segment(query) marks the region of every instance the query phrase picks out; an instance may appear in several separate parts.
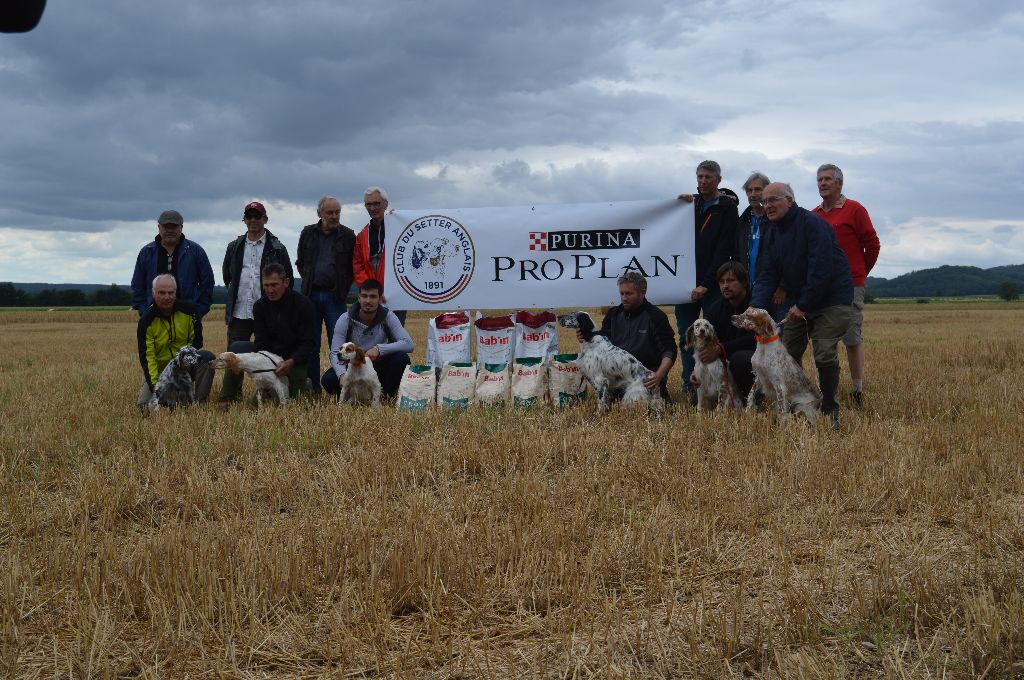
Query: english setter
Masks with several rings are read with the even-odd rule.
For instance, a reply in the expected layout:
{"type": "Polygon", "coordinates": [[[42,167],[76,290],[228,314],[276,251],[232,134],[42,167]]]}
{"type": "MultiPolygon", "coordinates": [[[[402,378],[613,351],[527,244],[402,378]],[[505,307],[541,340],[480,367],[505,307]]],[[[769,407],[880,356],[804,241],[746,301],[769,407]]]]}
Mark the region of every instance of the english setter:
{"type": "Polygon", "coordinates": [[[738,389],[734,378],[729,368],[724,348],[721,344],[711,322],[705,319],[697,319],[685,332],[685,350],[695,349],[695,362],[693,373],[701,384],[697,389],[697,412],[707,408],[720,410],[743,407],[743,396],[738,394],[738,389]],[[707,348],[716,346],[721,347],[721,356],[710,363],[704,363],[696,355],[707,348]]]}
{"type": "Polygon", "coordinates": [[[359,346],[351,342],[347,342],[342,345],[337,354],[340,359],[348,363],[348,369],[342,377],[340,399],[341,403],[368,404],[376,407],[380,405],[381,385],[376,371],[372,363],[367,360],[364,352],[359,346]]]}
{"type": "Polygon", "coordinates": [[[607,412],[613,400],[620,394],[623,404],[647,403],[651,409],[659,410],[663,406],[661,397],[643,385],[650,372],[633,355],[611,343],[607,338],[595,332],[595,324],[587,312],[579,311],[559,316],[558,321],[562,327],[579,329],[583,339],[577,366],[593,387],[597,396],[598,412],[607,412]]]}
{"type": "Polygon", "coordinates": [[[768,312],[762,309],[750,307],[741,314],[732,316],[731,322],[736,327],[754,331],[758,344],[751,361],[755,377],[753,386],[747,400],[747,411],[754,409],[755,394],[760,390],[767,398],[774,400],[777,417],[783,417],[793,413],[802,413],[810,424],[814,424],[821,399],[821,393],[805,374],[802,368],[779,340],[778,327],[768,312]]]}
{"type": "Polygon", "coordinates": [[[193,404],[197,402],[195,390],[195,371],[201,360],[199,351],[191,346],[184,346],[179,351],[168,363],[159,375],[153,389],[151,397],[147,407],[150,412],[155,412],[161,407],[173,407],[193,404]]]}
{"type": "Polygon", "coordinates": [[[216,369],[226,369],[231,370],[237,374],[243,372],[251,379],[255,389],[255,398],[257,407],[262,408],[265,400],[276,403],[282,407],[288,403],[288,378],[276,376],[275,370],[283,361],[282,357],[267,351],[241,353],[223,352],[214,361],[212,366],[216,369]]]}

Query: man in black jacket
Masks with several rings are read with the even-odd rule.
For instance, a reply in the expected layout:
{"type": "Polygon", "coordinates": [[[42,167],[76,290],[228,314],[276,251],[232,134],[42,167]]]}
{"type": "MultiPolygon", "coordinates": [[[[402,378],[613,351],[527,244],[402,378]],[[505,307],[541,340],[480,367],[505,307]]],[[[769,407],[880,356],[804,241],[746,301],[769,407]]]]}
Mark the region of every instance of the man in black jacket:
{"type": "MultiPolygon", "coordinates": [[[[753,332],[735,327],[731,322],[731,317],[745,311],[750,303],[750,279],[746,269],[740,262],[733,260],[722,265],[718,272],[718,285],[722,298],[706,310],[705,319],[713,325],[720,344],[703,350],[695,358],[704,363],[712,363],[725,355],[729,369],[736,383],[739,395],[745,400],[752,387],[754,378],[751,361],[756,346],[753,332]]],[[[701,385],[695,374],[691,374],[690,382],[695,389],[701,385]]]]}
{"type": "Polygon", "coordinates": [[[318,222],[304,227],[300,234],[296,264],[302,283],[302,293],[310,299],[315,307],[317,328],[315,349],[310,358],[308,369],[308,374],[314,386],[314,392],[320,392],[320,371],[321,323],[326,327],[328,342],[330,347],[337,320],[345,311],[347,297],[354,280],[352,259],[356,233],[340,223],[341,204],[334,196],[322,196],[318,202],[317,208],[318,222]]]}
{"type": "MultiPolygon", "coordinates": [[[[289,398],[311,391],[307,374],[309,358],[315,345],[315,335],[318,330],[314,307],[309,299],[291,289],[291,281],[286,275],[283,265],[274,263],[267,266],[262,273],[262,280],[264,296],[253,305],[255,342],[243,341],[233,342],[228,349],[235,353],[269,351],[281,357],[282,361],[275,370],[276,376],[289,378],[289,398]]],[[[240,399],[243,376],[227,371],[224,376],[218,407],[226,410],[230,403],[240,399]]]]}
{"type": "MultiPolygon", "coordinates": [[[[694,232],[695,244],[696,285],[689,295],[690,302],[676,305],[675,312],[677,327],[682,335],[689,326],[720,297],[717,282],[717,273],[722,264],[730,259],[735,239],[738,218],[737,203],[731,196],[718,190],[721,179],[721,167],[716,161],[706,160],[698,165],[696,173],[698,188],[697,197],[687,194],[678,196],[683,200],[695,200],[694,212],[695,218],[694,232]]],[[[683,391],[693,391],[689,380],[694,364],[693,352],[682,348],[683,354],[683,391]]]]}
{"type": "MultiPolygon", "coordinates": [[[[603,320],[600,334],[605,336],[612,344],[625,350],[638,359],[650,372],[644,383],[649,390],[658,390],[663,399],[669,400],[667,389],[667,376],[675,361],[677,352],[674,332],[665,313],[646,299],[647,281],[639,272],[630,271],[619,277],[618,282],[621,304],[609,310],[603,320]]],[[[582,341],[582,334],[577,329],[577,338],[582,341]]]]}
{"type": "Polygon", "coordinates": [[[239,236],[227,246],[222,268],[223,280],[228,289],[228,296],[225,311],[225,320],[228,327],[228,343],[251,339],[254,331],[253,306],[262,296],[261,273],[267,265],[275,263],[282,265],[289,280],[293,279],[289,255],[283,243],[266,228],[268,218],[266,210],[262,203],[254,201],[246,205],[243,212],[243,219],[248,232],[239,236]]]}

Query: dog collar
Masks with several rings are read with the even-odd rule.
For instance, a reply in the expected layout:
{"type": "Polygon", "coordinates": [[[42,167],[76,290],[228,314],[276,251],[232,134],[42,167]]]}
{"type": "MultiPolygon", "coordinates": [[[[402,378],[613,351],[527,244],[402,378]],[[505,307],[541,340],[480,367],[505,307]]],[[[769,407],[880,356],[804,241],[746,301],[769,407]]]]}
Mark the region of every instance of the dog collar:
{"type": "Polygon", "coordinates": [[[755,335],[755,337],[758,343],[765,344],[771,343],[777,341],[779,338],[778,334],[766,338],[761,336],[755,335]]]}

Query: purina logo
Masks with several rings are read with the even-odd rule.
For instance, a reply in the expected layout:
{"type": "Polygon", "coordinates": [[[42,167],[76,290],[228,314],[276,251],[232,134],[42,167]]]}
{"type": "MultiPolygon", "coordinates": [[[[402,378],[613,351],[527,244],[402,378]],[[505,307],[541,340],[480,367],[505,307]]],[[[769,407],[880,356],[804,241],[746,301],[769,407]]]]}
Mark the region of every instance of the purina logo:
{"type": "Polygon", "coordinates": [[[410,296],[419,301],[434,304],[445,303],[457,297],[467,287],[475,268],[475,249],[472,239],[464,226],[452,218],[441,215],[428,215],[413,220],[400,232],[393,255],[394,272],[400,285],[410,296]]]}
{"type": "Polygon", "coordinates": [[[568,251],[640,248],[640,229],[614,229],[610,230],[536,232],[529,232],[529,251],[568,251]]]}

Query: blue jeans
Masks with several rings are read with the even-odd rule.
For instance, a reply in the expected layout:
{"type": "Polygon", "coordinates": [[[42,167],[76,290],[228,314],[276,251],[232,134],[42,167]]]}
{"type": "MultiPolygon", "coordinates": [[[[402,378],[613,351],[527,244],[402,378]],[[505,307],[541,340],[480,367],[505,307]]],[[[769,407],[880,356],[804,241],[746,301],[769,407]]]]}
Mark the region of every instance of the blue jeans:
{"type": "Polygon", "coordinates": [[[320,380],[321,378],[320,363],[322,334],[319,327],[321,323],[325,324],[327,330],[328,348],[332,342],[335,327],[339,318],[345,311],[345,304],[337,302],[333,289],[332,291],[311,291],[309,298],[313,303],[317,313],[317,321],[318,329],[315,350],[308,364],[308,376],[311,380],[313,392],[319,393],[321,388],[320,380]]]}
{"type": "Polygon", "coordinates": [[[717,287],[708,290],[700,301],[676,305],[674,309],[678,329],[680,350],[682,358],[683,370],[682,376],[684,393],[690,392],[692,388],[689,379],[695,365],[693,350],[684,350],[685,340],[685,332],[700,316],[702,311],[706,314],[706,310],[713,304],[721,298],[721,293],[717,287]]]}

